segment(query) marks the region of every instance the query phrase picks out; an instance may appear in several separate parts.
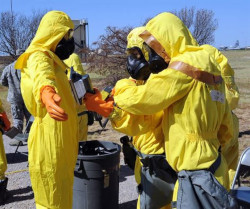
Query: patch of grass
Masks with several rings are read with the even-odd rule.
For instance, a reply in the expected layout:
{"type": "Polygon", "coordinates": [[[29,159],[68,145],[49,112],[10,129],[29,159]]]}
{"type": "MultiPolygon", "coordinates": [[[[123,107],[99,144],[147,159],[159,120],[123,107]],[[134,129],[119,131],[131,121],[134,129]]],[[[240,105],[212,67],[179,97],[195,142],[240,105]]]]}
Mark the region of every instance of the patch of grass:
{"type": "Polygon", "coordinates": [[[249,75],[250,57],[250,50],[232,50],[230,51],[222,51],[223,54],[228,58],[229,62],[230,66],[231,65],[235,72],[235,78],[239,79],[242,78],[247,78],[249,75]]]}
{"type": "Polygon", "coordinates": [[[105,79],[106,76],[95,73],[91,72],[89,73],[88,73],[90,77],[92,80],[97,79],[105,79]]]}
{"type": "Polygon", "coordinates": [[[250,50],[232,50],[230,51],[222,51],[222,52],[228,59],[229,63],[234,70],[235,74],[235,81],[239,89],[240,93],[240,99],[239,104],[241,105],[246,104],[250,104],[250,90],[249,92],[250,86],[249,70],[250,62],[250,50]]]}

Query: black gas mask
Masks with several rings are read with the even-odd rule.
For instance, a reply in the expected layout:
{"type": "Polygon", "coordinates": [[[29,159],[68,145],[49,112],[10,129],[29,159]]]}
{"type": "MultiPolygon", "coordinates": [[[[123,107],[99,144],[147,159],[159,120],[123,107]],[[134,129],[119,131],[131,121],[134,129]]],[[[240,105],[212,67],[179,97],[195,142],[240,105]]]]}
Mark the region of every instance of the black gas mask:
{"type": "Polygon", "coordinates": [[[59,42],[56,48],[55,53],[61,60],[65,60],[65,59],[69,58],[69,56],[74,52],[75,46],[74,39],[73,37],[67,40],[64,38],[59,42]]]}
{"type": "Polygon", "coordinates": [[[145,60],[144,56],[140,48],[136,47],[132,47],[134,48],[127,49],[127,55],[128,53],[127,60],[127,70],[131,77],[137,80],[147,80],[150,75],[149,63],[145,60]]]}
{"type": "Polygon", "coordinates": [[[148,53],[149,57],[149,62],[148,60],[150,70],[152,74],[153,73],[156,74],[160,72],[168,67],[168,63],[166,63],[164,59],[160,56],[150,47],[145,43],[144,42],[143,46],[148,53]]]}

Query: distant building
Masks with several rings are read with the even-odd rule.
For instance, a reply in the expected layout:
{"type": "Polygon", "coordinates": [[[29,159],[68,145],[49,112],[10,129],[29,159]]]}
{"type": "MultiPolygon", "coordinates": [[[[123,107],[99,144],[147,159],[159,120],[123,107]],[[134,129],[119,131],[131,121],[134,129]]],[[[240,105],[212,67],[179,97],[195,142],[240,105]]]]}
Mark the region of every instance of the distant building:
{"type": "Polygon", "coordinates": [[[239,40],[237,40],[233,46],[221,46],[220,45],[219,50],[240,50],[245,49],[245,47],[241,48],[243,47],[240,47],[239,40]]]}
{"type": "MultiPolygon", "coordinates": [[[[89,47],[88,40],[88,23],[87,19],[84,19],[80,20],[73,20],[74,26],[75,26],[74,31],[74,39],[76,48],[75,51],[78,52],[84,52],[84,48],[85,49],[89,47]]],[[[82,53],[79,53],[79,54],[81,58],[86,57],[86,54],[82,53]]]]}

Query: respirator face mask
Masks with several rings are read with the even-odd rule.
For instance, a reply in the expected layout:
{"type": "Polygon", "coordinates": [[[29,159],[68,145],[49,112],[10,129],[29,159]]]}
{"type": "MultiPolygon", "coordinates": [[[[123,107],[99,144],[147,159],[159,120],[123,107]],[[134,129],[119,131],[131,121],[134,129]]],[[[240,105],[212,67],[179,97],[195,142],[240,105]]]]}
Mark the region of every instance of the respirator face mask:
{"type": "Polygon", "coordinates": [[[149,62],[148,60],[149,66],[149,68],[152,74],[153,73],[155,74],[160,72],[168,67],[168,63],[166,63],[164,59],[160,56],[150,47],[145,43],[144,42],[143,46],[146,52],[147,50],[149,57],[149,62]]]}
{"type": "Polygon", "coordinates": [[[131,77],[137,80],[147,80],[151,73],[149,68],[149,64],[144,57],[144,56],[140,48],[138,47],[132,47],[134,48],[127,49],[127,70],[131,77]]]}
{"type": "Polygon", "coordinates": [[[75,45],[73,35],[73,30],[69,30],[68,32],[58,44],[56,47],[55,53],[61,60],[65,60],[65,59],[69,58],[69,56],[73,53],[75,49],[75,45]]]}

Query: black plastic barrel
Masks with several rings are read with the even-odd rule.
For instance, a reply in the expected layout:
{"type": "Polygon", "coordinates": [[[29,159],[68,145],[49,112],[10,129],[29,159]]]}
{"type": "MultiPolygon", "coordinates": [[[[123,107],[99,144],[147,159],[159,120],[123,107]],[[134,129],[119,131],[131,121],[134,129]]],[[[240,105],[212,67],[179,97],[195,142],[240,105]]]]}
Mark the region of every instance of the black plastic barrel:
{"type": "Polygon", "coordinates": [[[79,142],[79,152],[74,175],[73,200],[73,209],[118,209],[119,189],[119,171],[120,155],[121,147],[117,144],[112,142],[95,140],[93,141],[79,142]]]}

